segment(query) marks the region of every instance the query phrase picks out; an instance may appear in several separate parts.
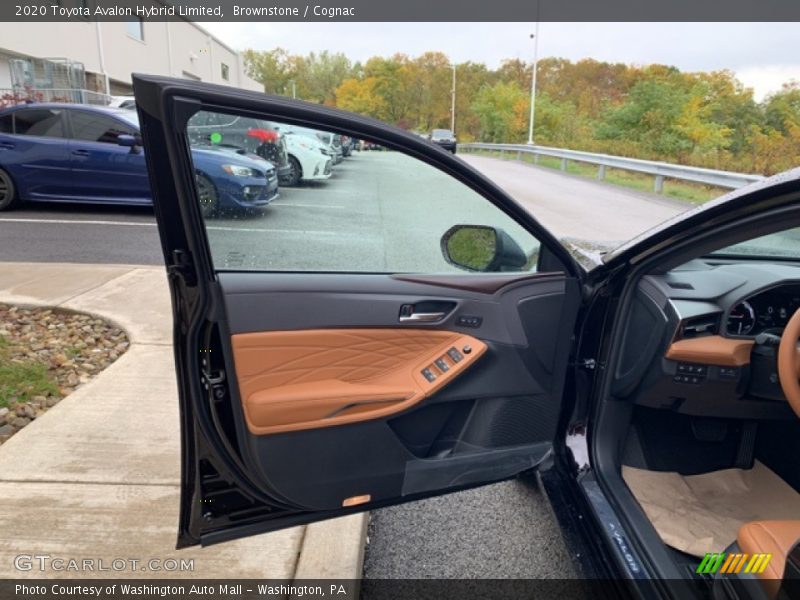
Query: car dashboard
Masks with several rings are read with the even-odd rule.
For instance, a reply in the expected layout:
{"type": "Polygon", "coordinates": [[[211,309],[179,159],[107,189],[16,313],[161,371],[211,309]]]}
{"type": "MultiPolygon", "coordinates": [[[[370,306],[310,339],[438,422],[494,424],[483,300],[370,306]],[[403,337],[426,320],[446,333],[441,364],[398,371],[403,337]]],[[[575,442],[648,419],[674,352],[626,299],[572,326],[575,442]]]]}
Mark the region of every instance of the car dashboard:
{"type": "Polygon", "coordinates": [[[789,319],[800,306],[800,263],[698,259],[663,274],[648,275],[641,279],[634,295],[623,335],[623,345],[614,376],[611,393],[617,398],[631,400],[637,404],[697,416],[750,419],[795,419],[785,399],[778,379],[776,362],[778,338],[789,319]]]}

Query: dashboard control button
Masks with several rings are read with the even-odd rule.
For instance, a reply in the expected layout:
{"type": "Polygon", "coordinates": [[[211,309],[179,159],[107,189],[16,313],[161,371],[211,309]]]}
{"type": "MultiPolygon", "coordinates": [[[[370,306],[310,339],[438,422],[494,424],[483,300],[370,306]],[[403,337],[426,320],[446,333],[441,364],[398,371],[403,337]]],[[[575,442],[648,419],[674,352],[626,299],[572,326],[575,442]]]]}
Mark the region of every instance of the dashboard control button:
{"type": "Polygon", "coordinates": [[[683,363],[679,363],[677,367],[677,372],[678,374],[694,376],[695,378],[702,379],[706,377],[708,368],[707,365],[691,364],[683,363]]]}

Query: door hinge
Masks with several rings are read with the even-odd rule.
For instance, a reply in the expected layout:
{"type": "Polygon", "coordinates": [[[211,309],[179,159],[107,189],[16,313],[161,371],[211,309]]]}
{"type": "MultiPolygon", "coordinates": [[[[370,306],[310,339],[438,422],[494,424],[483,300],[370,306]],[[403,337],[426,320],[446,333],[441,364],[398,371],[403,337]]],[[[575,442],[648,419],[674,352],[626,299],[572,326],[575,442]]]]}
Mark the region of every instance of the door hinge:
{"type": "Polygon", "coordinates": [[[181,249],[172,250],[171,258],[171,262],[167,267],[168,275],[174,277],[178,277],[182,278],[187,286],[194,286],[197,282],[197,278],[193,260],[189,251],[181,249]]]}
{"type": "Polygon", "coordinates": [[[226,375],[224,369],[212,369],[205,358],[202,362],[201,382],[206,390],[211,394],[212,398],[216,401],[221,401],[225,398],[227,391],[225,383],[226,379],[226,375]]]}

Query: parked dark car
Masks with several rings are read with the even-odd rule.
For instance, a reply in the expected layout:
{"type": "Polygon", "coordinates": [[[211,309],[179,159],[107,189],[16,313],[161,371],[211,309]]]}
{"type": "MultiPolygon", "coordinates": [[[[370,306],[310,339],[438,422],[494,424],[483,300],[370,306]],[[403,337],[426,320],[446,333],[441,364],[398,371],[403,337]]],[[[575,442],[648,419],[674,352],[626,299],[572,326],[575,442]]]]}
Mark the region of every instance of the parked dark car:
{"type": "Polygon", "coordinates": [[[450,129],[433,129],[429,139],[434,143],[447,150],[455,154],[456,152],[456,146],[457,140],[455,135],[450,129]]]}
{"type": "Polygon", "coordinates": [[[350,157],[355,147],[355,140],[349,136],[343,135],[341,137],[341,146],[342,152],[344,157],[350,157]]]}
{"type": "MultiPolygon", "coordinates": [[[[159,228],[172,297],[183,450],[178,547],[221,542],[534,474],[553,508],[575,565],[558,564],[561,573],[594,579],[569,592],[546,590],[541,580],[527,594],[468,594],[459,597],[521,597],[767,600],[800,598],[800,562],[800,252],[794,231],[800,227],[800,168],[765,179],[690,210],[607,253],[588,268],[527,209],[474,168],[397,127],[334,109],[181,79],[134,75],[133,83],[157,196],[159,228]],[[394,188],[403,219],[336,219],[332,235],[311,236],[295,222],[280,232],[294,237],[292,270],[275,271],[271,229],[260,244],[234,230],[225,237],[206,236],[197,213],[184,126],[175,116],[198,110],[267,115],[375,140],[393,150],[396,160],[376,161],[359,203],[378,213],[394,188]],[[243,272],[214,259],[238,250],[261,254],[261,264],[243,272]],[[405,270],[390,255],[420,256],[429,269],[405,270]],[[373,234],[383,241],[374,259],[358,245],[373,234]],[[335,268],[320,270],[308,258],[327,250],[335,268]]],[[[553,553],[530,538],[530,553],[553,553]]],[[[488,506],[489,514],[514,508],[488,506]]],[[[460,507],[441,502],[444,512],[460,507]]]]}
{"type": "Polygon", "coordinates": [[[292,170],[289,162],[286,142],[283,134],[273,129],[268,121],[244,117],[231,117],[209,112],[202,112],[193,116],[187,128],[191,144],[207,144],[237,147],[256,154],[273,163],[276,167],[280,183],[285,186],[292,181],[292,170]]]}
{"type": "MultiPolygon", "coordinates": [[[[70,104],[36,104],[14,107],[0,112],[0,210],[9,208],[18,201],[41,201],[147,205],[152,203],[137,114],[134,110],[70,104]]],[[[193,148],[192,154],[196,167],[196,180],[204,214],[214,214],[218,209],[263,207],[278,197],[278,178],[272,163],[208,145],[193,148]]]]}

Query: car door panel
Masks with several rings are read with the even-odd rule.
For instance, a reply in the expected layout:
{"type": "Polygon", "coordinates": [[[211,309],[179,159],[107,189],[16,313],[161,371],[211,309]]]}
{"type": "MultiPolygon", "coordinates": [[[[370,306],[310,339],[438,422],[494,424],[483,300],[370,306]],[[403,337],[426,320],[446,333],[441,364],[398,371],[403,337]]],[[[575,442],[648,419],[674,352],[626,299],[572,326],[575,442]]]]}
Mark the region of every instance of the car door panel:
{"type": "Polygon", "coordinates": [[[71,195],[91,201],[106,203],[136,203],[144,205],[150,204],[149,189],[145,160],[141,152],[112,144],[71,140],[70,145],[71,168],[75,185],[71,195]]]}
{"type": "Polygon", "coordinates": [[[32,107],[26,106],[11,113],[13,124],[13,133],[0,134],[0,161],[11,174],[14,180],[20,196],[23,200],[43,200],[58,199],[69,193],[71,185],[71,177],[66,139],[67,135],[66,122],[63,109],[32,107]]]}
{"type": "Polygon", "coordinates": [[[55,200],[68,196],[71,190],[72,178],[69,166],[69,159],[66,140],[59,138],[51,138],[27,136],[18,136],[14,147],[13,158],[7,163],[18,184],[22,198],[28,200],[55,200]]]}
{"type": "Polygon", "coordinates": [[[116,139],[119,134],[138,135],[133,125],[99,112],[77,109],[68,112],[72,134],[69,144],[70,163],[74,185],[71,196],[93,202],[150,204],[150,191],[144,156],[140,148],[125,147],[117,144],[116,139]]]}
{"type": "Polygon", "coordinates": [[[245,424],[237,432],[242,453],[262,482],[299,509],[327,511],[353,505],[353,497],[378,502],[505,478],[535,466],[549,452],[559,414],[561,387],[566,356],[577,306],[574,280],[561,276],[522,277],[491,294],[431,286],[380,275],[352,276],[221,273],[219,279],[230,340],[228,373],[235,373],[239,409],[245,424]],[[435,303],[454,307],[443,321],[428,325],[399,323],[401,306],[435,303]],[[465,344],[472,348],[457,365],[446,354],[452,348],[463,351],[465,344]],[[481,327],[459,326],[460,316],[480,317],[481,327]],[[444,374],[434,366],[437,358],[446,358],[449,370],[444,374]],[[432,384],[420,374],[427,367],[438,377],[432,384]]]}
{"type": "Polygon", "coordinates": [[[411,407],[433,394],[471,366],[486,350],[485,344],[470,336],[435,330],[359,329],[355,328],[238,334],[232,336],[234,361],[248,429],[257,435],[331,426],[392,415],[411,407]],[[470,348],[470,354],[462,355],[457,349],[470,348]]]}
{"type": "MultiPolygon", "coordinates": [[[[181,406],[183,462],[179,546],[217,542],[505,479],[539,464],[550,452],[561,412],[564,384],[574,327],[581,301],[581,269],[554,237],[495,185],[451,155],[411,135],[374,121],[321,106],[194,82],[136,75],[134,85],[158,223],[168,269],[175,316],[175,348],[181,406]],[[389,257],[400,260],[420,242],[440,253],[430,257],[433,273],[407,273],[408,269],[358,272],[274,272],[268,255],[248,257],[250,271],[226,269],[227,257],[240,251],[243,243],[252,254],[269,245],[275,223],[257,241],[251,224],[246,242],[236,234],[237,222],[208,232],[198,204],[187,123],[200,110],[212,110],[334,131],[405,153],[392,162],[411,169],[414,159],[428,179],[445,178],[462,204],[449,204],[457,211],[478,199],[477,211],[490,219],[478,224],[497,238],[508,235],[488,226],[495,213],[510,222],[509,231],[535,237],[541,248],[525,246],[525,265],[546,265],[549,272],[533,273],[519,262],[514,272],[458,273],[440,257],[449,228],[458,217],[447,208],[436,211],[415,234],[426,234],[389,257]],[[213,267],[214,243],[221,268],[213,267]],[[454,348],[462,360],[448,358],[454,348]]],[[[295,237],[280,256],[302,255],[307,239],[295,237]]],[[[409,227],[411,212],[400,212],[390,226],[409,227]]],[[[389,166],[386,173],[393,181],[408,182],[389,166]]],[[[380,190],[383,182],[372,175],[372,190],[380,190]]],[[[344,234],[335,248],[347,249],[344,234]]]]}

